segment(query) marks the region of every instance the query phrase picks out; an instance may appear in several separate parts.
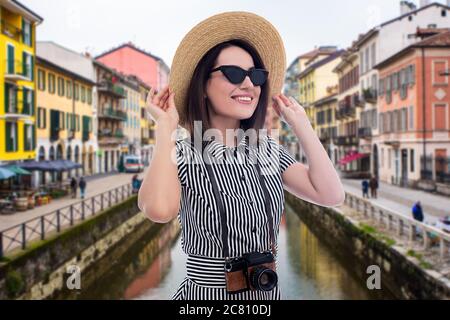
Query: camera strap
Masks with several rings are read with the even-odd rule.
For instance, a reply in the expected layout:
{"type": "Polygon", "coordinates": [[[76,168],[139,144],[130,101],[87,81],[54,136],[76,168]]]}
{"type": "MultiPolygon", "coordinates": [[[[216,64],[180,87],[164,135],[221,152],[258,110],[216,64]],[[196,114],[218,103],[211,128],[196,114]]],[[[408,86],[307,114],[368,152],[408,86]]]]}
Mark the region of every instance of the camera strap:
{"type": "MultiPolygon", "coordinates": [[[[225,258],[229,258],[228,233],[228,229],[225,209],[215,176],[213,172],[212,165],[204,162],[205,165],[212,184],[214,194],[218,205],[221,218],[222,234],[223,249],[223,253],[225,258]]],[[[265,202],[265,209],[269,224],[269,233],[271,240],[271,248],[274,255],[276,255],[275,241],[273,225],[273,219],[269,193],[266,186],[263,175],[262,176],[258,158],[256,156],[256,167],[257,171],[264,194],[265,202]]]]}

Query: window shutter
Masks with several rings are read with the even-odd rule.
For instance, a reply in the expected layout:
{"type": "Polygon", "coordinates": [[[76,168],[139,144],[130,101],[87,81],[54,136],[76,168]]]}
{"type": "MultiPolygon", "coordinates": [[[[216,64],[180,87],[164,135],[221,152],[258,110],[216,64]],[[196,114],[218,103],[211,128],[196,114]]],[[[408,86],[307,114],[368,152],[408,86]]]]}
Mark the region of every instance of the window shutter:
{"type": "Polygon", "coordinates": [[[11,124],[10,122],[6,122],[5,124],[5,128],[6,146],[6,152],[11,151],[11,136],[10,134],[11,130],[10,126],[11,124]]]}
{"type": "Polygon", "coordinates": [[[32,56],[30,56],[30,65],[31,71],[30,69],[31,80],[34,81],[34,57],[32,56]]]}
{"type": "Polygon", "coordinates": [[[15,136],[14,134],[14,151],[17,151],[18,149],[18,125],[16,122],[14,125],[15,136]]]}
{"type": "Polygon", "coordinates": [[[32,143],[31,150],[34,150],[36,147],[36,126],[34,125],[31,126],[32,138],[32,143]]]}
{"type": "Polygon", "coordinates": [[[4,95],[5,99],[5,113],[9,113],[9,101],[10,85],[11,84],[5,83],[5,91],[4,95]]]}
{"type": "Polygon", "coordinates": [[[45,129],[47,127],[46,124],[46,118],[47,120],[46,116],[46,113],[47,109],[43,108],[43,128],[45,129]]]}
{"type": "Polygon", "coordinates": [[[15,60],[14,62],[15,56],[15,50],[13,46],[9,45],[8,46],[8,73],[10,74],[14,74],[15,60]]]}
{"type": "Polygon", "coordinates": [[[33,116],[35,116],[36,112],[35,113],[36,109],[35,98],[35,94],[34,90],[32,90],[30,91],[31,95],[31,102],[30,100],[31,114],[33,116]]]}
{"type": "Polygon", "coordinates": [[[28,89],[24,87],[22,93],[23,97],[22,114],[28,114],[30,113],[28,101],[28,89]]]}
{"type": "Polygon", "coordinates": [[[24,150],[27,151],[29,150],[29,146],[27,142],[28,142],[27,139],[27,133],[29,125],[25,124],[23,127],[23,140],[24,150]]]}

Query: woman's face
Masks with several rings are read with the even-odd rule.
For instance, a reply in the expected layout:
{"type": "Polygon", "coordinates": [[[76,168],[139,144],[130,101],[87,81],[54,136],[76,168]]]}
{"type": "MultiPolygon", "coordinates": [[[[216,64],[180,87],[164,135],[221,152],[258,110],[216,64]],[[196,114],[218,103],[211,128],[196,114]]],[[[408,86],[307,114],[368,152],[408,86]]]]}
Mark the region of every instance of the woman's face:
{"type": "MultiPolygon", "coordinates": [[[[248,75],[241,84],[233,84],[227,80],[223,73],[219,70],[210,74],[206,87],[206,95],[212,110],[210,110],[210,116],[217,116],[239,120],[248,119],[252,116],[257,106],[261,92],[261,86],[254,86],[248,75]],[[251,102],[237,100],[239,96],[248,96],[252,98],[251,102]]],[[[217,59],[216,63],[212,69],[216,68],[223,65],[235,65],[247,70],[255,66],[250,54],[242,48],[233,45],[222,50],[217,59]]]]}

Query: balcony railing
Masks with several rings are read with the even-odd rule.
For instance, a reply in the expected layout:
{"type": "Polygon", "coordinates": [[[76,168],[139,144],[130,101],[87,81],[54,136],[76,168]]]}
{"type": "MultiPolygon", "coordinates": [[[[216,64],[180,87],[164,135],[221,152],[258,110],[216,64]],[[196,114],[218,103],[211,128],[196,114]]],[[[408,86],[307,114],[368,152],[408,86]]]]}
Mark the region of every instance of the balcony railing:
{"type": "Polygon", "coordinates": [[[85,142],[90,140],[90,132],[88,131],[83,131],[82,134],[82,141],[85,142]]]}
{"type": "Polygon", "coordinates": [[[353,136],[339,136],[333,139],[333,143],[336,145],[357,145],[358,141],[357,142],[357,137],[353,136]]]}
{"type": "Polygon", "coordinates": [[[370,88],[368,88],[363,90],[363,94],[362,96],[364,100],[365,101],[369,103],[376,103],[377,101],[377,90],[370,88]]]}
{"type": "Polygon", "coordinates": [[[19,60],[6,59],[4,64],[5,68],[5,78],[9,80],[30,80],[31,78],[31,73],[32,69],[30,65],[29,64],[25,64],[23,61],[19,60]]]}
{"type": "Polygon", "coordinates": [[[32,107],[31,103],[27,102],[19,101],[14,102],[10,101],[9,105],[5,105],[5,117],[9,117],[7,118],[13,117],[30,116],[33,114],[32,111],[32,107]]]}
{"type": "Polygon", "coordinates": [[[109,107],[110,108],[105,108],[100,112],[99,117],[107,118],[122,121],[126,121],[127,117],[127,113],[121,110],[116,110],[109,107]]]}
{"type": "Polygon", "coordinates": [[[1,20],[1,26],[2,34],[6,35],[11,38],[19,42],[22,40],[22,30],[19,28],[9,23],[4,20],[1,20]]]}
{"type": "Polygon", "coordinates": [[[125,98],[127,97],[127,93],[125,89],[117,85],[112,83],[112,81],[108,80],[104,80],[100,82],[98,91],[111,94],[119,98],[125,98]]]}
{"type": "Polygon", "coordinates": [[[368,127],[361,127],[363,128],[358,128],[358,136],[360,137],[367,138],[372,137],[372,128],[368,127]]]}

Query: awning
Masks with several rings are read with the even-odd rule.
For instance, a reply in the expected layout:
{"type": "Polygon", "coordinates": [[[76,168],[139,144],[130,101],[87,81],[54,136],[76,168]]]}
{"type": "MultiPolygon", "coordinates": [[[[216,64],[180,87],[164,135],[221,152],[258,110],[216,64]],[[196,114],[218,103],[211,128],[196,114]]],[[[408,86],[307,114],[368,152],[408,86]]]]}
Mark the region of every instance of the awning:
{"type": "Polygon", "coordinates": [[[351,162],[355,161],[362,158],[370,156],[370,153],[360,153],[355,151],[347,154],[345,157],[338,161],[338,165],[344,165],[351,162]]]}
{"type": "Polygon", "coordinates": [[[81,168],[81,165],[70,160],[64,160],[56,160],[34,161],[28,161],[17,163],[17,166],[24,169],[34,171],[54,171],[58,172],[71,170],[74,169],[81,168]]]}
{"type": "Polygon", "coordinates": [[[3,180],[8,179],[15,176],[16,174],[13,172],[5,168],[0,167],[0,180],[3,180]]]}
{"type": "Polygon", "coordinates": [[[28,171],[16,165],[5,166],[6,169],[11,171],[18,175],[31,175],[31,172],[28,171]]]}

